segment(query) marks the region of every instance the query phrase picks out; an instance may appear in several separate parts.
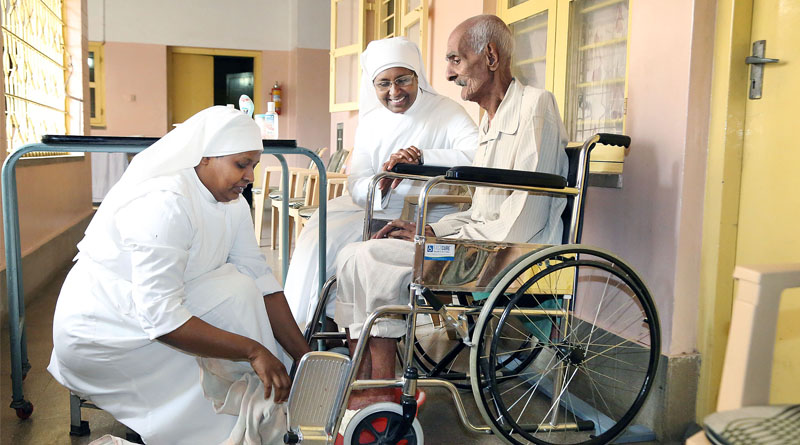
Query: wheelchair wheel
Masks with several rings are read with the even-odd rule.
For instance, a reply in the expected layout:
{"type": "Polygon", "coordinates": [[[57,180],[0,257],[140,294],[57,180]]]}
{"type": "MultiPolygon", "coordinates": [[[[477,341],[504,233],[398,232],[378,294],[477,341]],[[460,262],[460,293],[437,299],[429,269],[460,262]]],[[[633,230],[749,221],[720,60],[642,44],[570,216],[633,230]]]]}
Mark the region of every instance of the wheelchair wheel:
{"type": "MultiPolygon", "coordinates": [[[[403,420],[402,407],[396,403],[384,402],[371,405],[361,410],[351,419],[346,428],[343,439],[343,444],[350,445],[383,444],[394,430],[403,420]]],[[[415,418],[406,434],[397,441],[397,445],[424,445],[422,430],[419,421],[415,418]]]]}
{"type": "Polygon", "coordinates": [[[520,262],[496,284],[476,323],[470,360],[471,384],[480,411],[495,433],[514,444],[607,444],[621,433],[642,406],[652,385],[660,352],[660,332],[656,308],[646,287],[630,266],[610,253],[595,249],[573,245],[551,247],[533,253],[520,262]],[[514,374],[501,374],[493,371],[508,355],[507,342],[526,344],[541,349],[530,365],[514,374]]]}

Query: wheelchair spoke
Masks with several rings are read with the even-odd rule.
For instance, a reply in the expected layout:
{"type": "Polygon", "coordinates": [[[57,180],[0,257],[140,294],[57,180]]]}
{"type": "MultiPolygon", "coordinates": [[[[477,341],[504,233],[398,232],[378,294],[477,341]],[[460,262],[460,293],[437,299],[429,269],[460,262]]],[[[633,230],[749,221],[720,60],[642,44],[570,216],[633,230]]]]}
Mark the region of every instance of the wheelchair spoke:
{"type": "MultiPolygon", "coordinates": [[[[600,399],[603,404],[606,413],[611,413],[612,411],[610,407],[603,396],[595,381],[589,376],[588,380],[590,384],[591,393],[593,402],[596,407],[597,403],[595,395],[597,395],[600,399]]],[[[600,412],[598,409],[598,413],[595,419],[596,425],[600,425],[600,412]]]]}
{"type": "MultiPolygon", "coordinates": [[[[538,378],[534,386],[532,387],[534,392],[537,389],[542,380],[541,377],[545,376],[545,375],[550,373],[553,369],[555,365],[551,366],[552,363],[555,358],[555,355],[553,355],[543,371],[537,374],[540,378],[538,378]]],[[[501,393],[501,395],[507,393],[516,388],[524,384],[529,384],[532,378],[523,378],[521,382],[514,386],[501,393]]],[[[525,375],[524,373],[522,374],[517,374],[516,378],[525,375]]],[[[558,361],[556,365],[560,364],[558,361]]],[[[535,372],[531,372],[532,375],[535,372]]]]}
{"type": "Polygon", "coordinates": [[[486,307],[477,328],[481,334],[476,357],[486,364],[477,367],[479,377],[473,378],[490,424],[512,443],[561,444],[607,443],[623,430],[644,401],[644,395],[652,384],[655,362],[658,358],[657,335],[653,330],[655,315],[652,302],[628,267],[620,267],[616,259],[577,249],[578,254],[551,254],[525,268],[516,268],[516,276],[505,284],[513,291],[497,290],[491,308],[486,307]],[[519,367],[513,372],[506,372],[501,364],[511,362],[515,354],[522,356],[536,355],[527,367],[519,367]],[[545,309],[541,315],[531,313],[536,309],[545,309]]]}

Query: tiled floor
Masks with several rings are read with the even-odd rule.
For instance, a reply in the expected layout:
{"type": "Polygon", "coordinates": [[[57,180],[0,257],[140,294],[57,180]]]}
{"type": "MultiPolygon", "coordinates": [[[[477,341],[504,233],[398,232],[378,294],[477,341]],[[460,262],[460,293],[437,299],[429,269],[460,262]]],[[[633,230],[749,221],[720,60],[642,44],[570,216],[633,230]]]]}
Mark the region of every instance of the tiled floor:
{"type": "MultiPolygon", "coordinates": [[[[24,396],[34,404],[34,412],[28,420],[21,420],[16,417],[15,412],[6,405],[11,399],[10,363],[8,349],[8,326],[3,326],[0,342],[0,400],[4,401],[0,409],[0,444],[16,445],[85,444],[105,434],[125,437],[126,429],[105,412],[91,409],[83,409],[82,417],[90,422],[91,434],[87,437],[73,437],[69,435],[69,392],[55,381],[46,370],[52,348],[52,318],[59,289],[67,272],[66,268],[59,276],[48,285],[26,309],[29,359],[32,367],[24,382],[24,396]]],[[[497,438],[471,433],[461,425],[449,394],[441,390],[428,390],[428,399],[419,416],[427,442],[433,444],[481,444],[500,443],[497,438]]],[[[473,423],[482,423],[469,391],[462,394],[469,416],[473,423]]],[[[277,251],[262,247],[270,262],[277,265],[277,251]]],[[[270,232],[266,226],[264,232],[270,232]]]]}

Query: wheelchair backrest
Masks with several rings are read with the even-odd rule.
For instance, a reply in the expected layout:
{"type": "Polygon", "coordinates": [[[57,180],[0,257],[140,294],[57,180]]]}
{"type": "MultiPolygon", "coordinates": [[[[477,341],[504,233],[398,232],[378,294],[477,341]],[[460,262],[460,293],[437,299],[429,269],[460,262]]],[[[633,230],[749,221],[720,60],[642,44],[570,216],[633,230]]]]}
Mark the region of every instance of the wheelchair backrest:
{"type": "Polygon", "coordinates": [[[623,135],[599,133],[587,139],[582,145],[570,144],[565,149],[568,161],[567,187],[578,189],[579,194],[567,197],[567,205],[562,215],[563,227],[562,244],[577,244],[581,242],[583,218],[583,213],[585,206],[588,181],[590,155],[591,151],[598,143],[619,146],[626,148],[630,146],[630,137],[623,135]]]}
{"type": "MultiPolygon", "coordinates": [[[[575,206],[576,202],[582,205],[585,201],[585,186],[580,191],[581,199],[576,200],[574,196],[567,197],[567,204],[561,216],[563,223],[562,245],[571,243],[570,236],[572,216],[575,212],[575,206]]],[[[580,168],[580,153],[583,146],[569,145],[565,148],[568,160],[567,187],[576,187],[578,175],[580,168]]],[[[582,224],[582,208],[577,209],[579,217],[578,217],[574,243],[580,243],[582,224]]],[[[585,163],[588,165],[588,155],[585,163]]]]}

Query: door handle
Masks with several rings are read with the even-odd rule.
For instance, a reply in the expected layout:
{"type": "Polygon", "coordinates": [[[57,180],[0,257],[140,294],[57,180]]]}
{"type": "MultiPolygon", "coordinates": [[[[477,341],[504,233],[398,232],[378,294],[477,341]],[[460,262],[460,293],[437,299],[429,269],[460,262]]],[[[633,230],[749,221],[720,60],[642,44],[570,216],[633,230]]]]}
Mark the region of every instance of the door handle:
{"type": "Polygon", "coordinates": [[[757,57],[753,56],[749,56],[745,58],[745,63],[748,64],[757,64],[776,63],[780,61],[780,59],[770,58],[757,57]]]}
{"type": "Polygon", "coordinates": [[[745,57],[745,63],[751,65],[750,70],[749,97],[751,99],[760,99],[762,95],[764,65],[770,63],[775,63],[779,62],[779,59],[773,58],[765,58],[765,52],[766,40],[754,41],[752,56],[745,57]]]}

